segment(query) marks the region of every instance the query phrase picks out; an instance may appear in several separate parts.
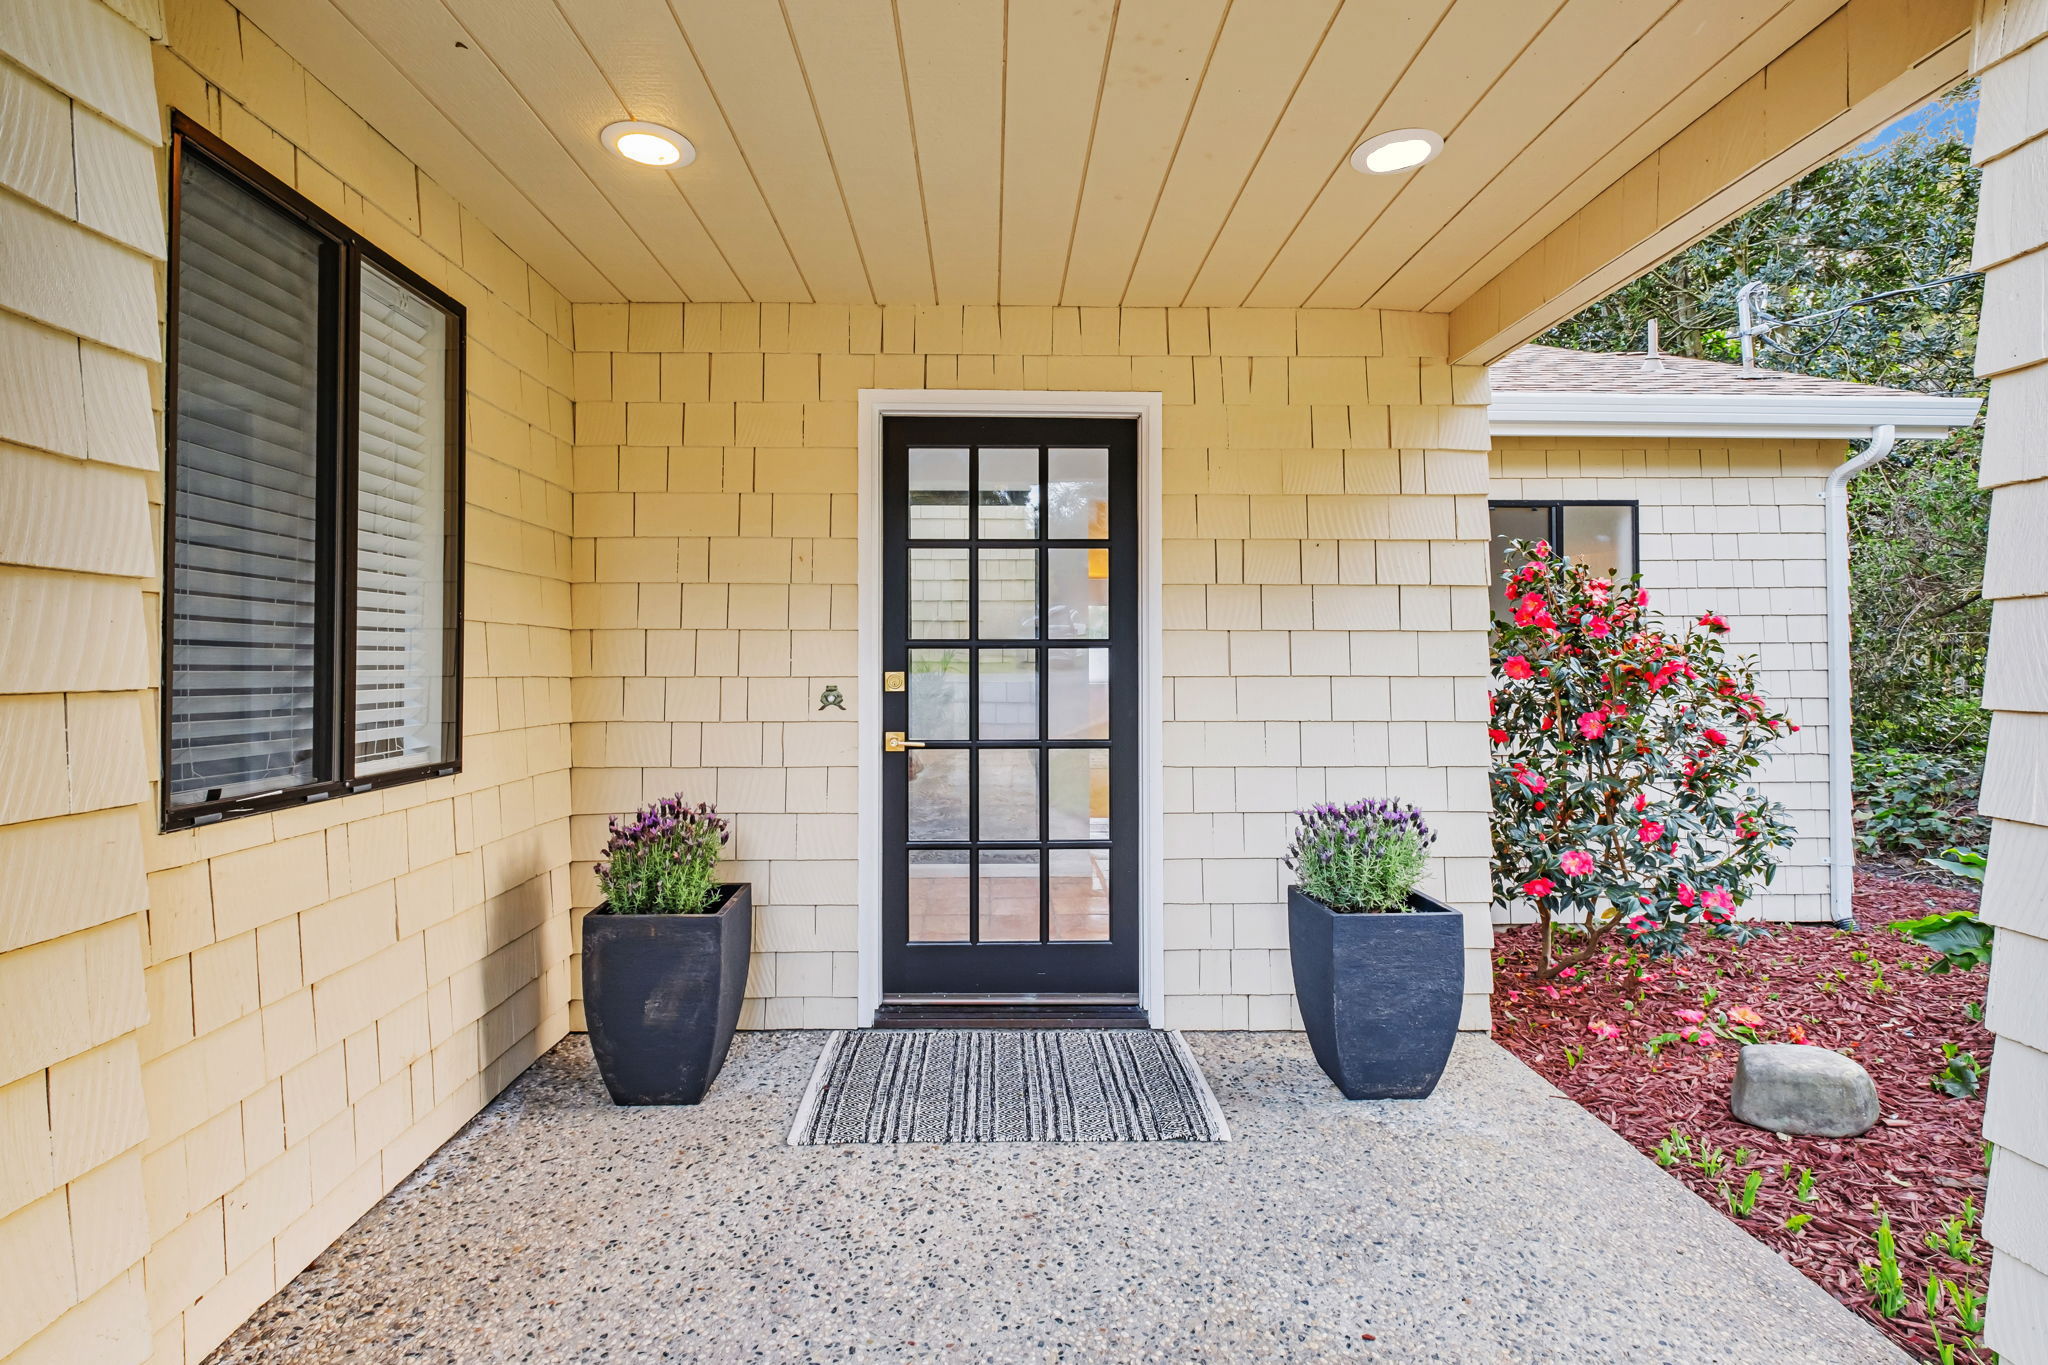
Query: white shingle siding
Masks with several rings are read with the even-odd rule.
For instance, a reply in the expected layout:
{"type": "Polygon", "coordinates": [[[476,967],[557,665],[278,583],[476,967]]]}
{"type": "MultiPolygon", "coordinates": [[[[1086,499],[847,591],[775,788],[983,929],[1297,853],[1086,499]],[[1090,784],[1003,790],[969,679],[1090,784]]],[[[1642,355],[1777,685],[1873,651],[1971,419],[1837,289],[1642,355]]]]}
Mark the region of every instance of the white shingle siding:
{"type": "Polygon", "coordinates": [[[1798,834],[1772,884],[1747,907],[1765,919],[1808,922],[1828,920],[1827,647],[1824,520],[1820,495],[1827,473],[1845,458],[1845,442],[1765,439],[1734,441],[1502,436],[1493,441],[1491,496],[1494,500],[1630,500],[1638,503],[1641,568],[1654,608],[1681,622],[1711,610],[1729,618],[1735,651],[1756,657],[1762,693],[1785,708],[1801,731],[1785,739],[1764,770],[1763,789],[1785,806],[1798,834]]]}

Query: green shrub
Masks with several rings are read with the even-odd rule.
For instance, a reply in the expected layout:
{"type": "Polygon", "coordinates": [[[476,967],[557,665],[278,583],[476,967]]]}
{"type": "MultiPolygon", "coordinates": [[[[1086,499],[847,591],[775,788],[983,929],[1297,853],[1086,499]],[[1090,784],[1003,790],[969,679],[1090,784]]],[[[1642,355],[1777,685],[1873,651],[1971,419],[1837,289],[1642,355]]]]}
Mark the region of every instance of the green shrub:
{"type": "Polygon", "coordinates": [[[1858,751],[1853,758],[1858,850],[1925,856],[1950,847],[1982,843],[1988,836],[1988,823],[1974,813],[1984,760],[1981,751],[1949,755],[1888,749],[1858,751]]]}

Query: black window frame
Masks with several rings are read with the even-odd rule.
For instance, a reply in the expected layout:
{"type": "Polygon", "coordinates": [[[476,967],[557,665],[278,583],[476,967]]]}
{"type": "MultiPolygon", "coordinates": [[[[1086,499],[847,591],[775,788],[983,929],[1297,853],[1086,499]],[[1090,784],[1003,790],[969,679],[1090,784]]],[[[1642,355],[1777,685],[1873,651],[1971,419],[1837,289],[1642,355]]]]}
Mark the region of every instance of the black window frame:
{"type": "MultiPolygon", "coordinates": [[[[1563,521],[1565,509],[1575,507],[1624,507],[1629,509],[1629,547],[1633,573],[1640,573],[1643,566],[1640,548],[1641,528],[1641,505],[1638,499],[1550,499],[1504,498],[1488,500],[1489,514],[1496,509],[1541,510],[1548,513],[1548,543],[1561,553],[1563,541],[1563,521]]],[[[1488,552],[1489,592],[1497,591],[1502,567],[1493,562],[1493,536],[1489,525],[1488,552]]]]}
{"type": "Polygon", "coordinates": [[[172,110],[168,181],[164,410],[164,494],[161,529],[159,744],[160,828],[166,832],[452,775],[462,767],[467,318],[462,304],[180,111],[172,110]],[[173,804],[171,785],[176,534],[181,188],[185,157],[197,157],[322,238],[318,491],[320,526],[315,566],[314,781],[252,796],[173,804]],[[360,338],[360,270],[367,262],[444,311],[450,322],[445,423],[446,534],[445,539],[444,753],[433,762],[364,776],[356,775],[353,735],[357,590],[357,387],[360,338]]]}

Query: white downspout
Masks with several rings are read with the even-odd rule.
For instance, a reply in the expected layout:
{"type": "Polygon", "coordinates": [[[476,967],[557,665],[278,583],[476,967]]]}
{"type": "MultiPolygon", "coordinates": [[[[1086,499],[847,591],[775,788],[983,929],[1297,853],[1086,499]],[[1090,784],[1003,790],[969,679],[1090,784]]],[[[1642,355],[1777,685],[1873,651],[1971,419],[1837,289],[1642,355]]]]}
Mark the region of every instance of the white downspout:
{"type": "Polygon", "coordinates": [[[1831,917],[1837,924],[1853,920],[1854,837],[1852,783],[1852,713],[1850,683],[1850,563],[1847,484],[1859,472],[1889,455],[1896,441],[1895,425],[1875,426],[1867,449],[1829,473],[1822,494],[1826,524],[1826,584],[1828,623],[1828,691],[1827,696],[1829,796],[1830,895],[1831,917]]]}

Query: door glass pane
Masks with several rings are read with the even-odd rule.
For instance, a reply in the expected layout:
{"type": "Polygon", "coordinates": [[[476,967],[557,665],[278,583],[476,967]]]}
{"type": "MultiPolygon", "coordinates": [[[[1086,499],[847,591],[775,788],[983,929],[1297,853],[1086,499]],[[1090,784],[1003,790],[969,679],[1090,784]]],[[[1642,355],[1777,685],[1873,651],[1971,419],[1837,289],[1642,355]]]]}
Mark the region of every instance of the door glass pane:
{"type": "Polygon", "coordinates": [[[980,740],[1038,739],[1038,699],[1037,650],[1025,648],[999,648],[978,650],[980,740]]]}
{"type": "Polygon", "coordinates": [[[980,940],[984,942],[1040,942],[1040,852],[1036,850],[983,850],[979,863],[980,940]]]}
{"type": "Polygon", "coordinates": [[[1111,650],[1107,648],[1055,648],[1048,650],[1047,705],[1049,739],[1109,739],[1107,715],[1111,650]]]}
{"type": "Polygon", "coordinates": [[[910,549],[909,554],[909,633],[911,639],[951,639],[967,637],[968,551],[964,549],[910,549]]]}
{"type": "Polygon", "coordinates": [[[1110,837],[1109,751],[1105,749],[1055,749],[1048,752],[1048,837],[1057,840],[1106,839],[1110,837]]]}
{"type": "Polygon", "coordinates": [[[1106,639],[1108,635],[1108,585],[1109,551],[1105,549],[1052,549],[1047,551],[1048,637],[1106,639]]]}
{"type": "Polygon", "coordinates": [[[907,687],[909,737],[928,740],[968,740],[969,699],[968,652],[965,648],[909,649],[907,687]]]}
{"type": "Polygon", "coordinates": [[[1053,448],[1048,451],[1048,536],[1058,539],[1108,539],[1108,450],[1053,448]]]}
{"type": "Polygon", "coordinates": [[[1048,871],[1050,902],[1049,940],[1055,942],[1102,942],[1110,939],[1109,893],[1110,855],[1109,849],[1066,849],[1050,851],[1048,871]]]}
{"type": "Polygon", "coordinates": [[[986,549],[979,551],[979,601],[977,635],[986,639],[1038,639],[1037,620],[1038,613],[1036,567],[1036,551],[1025,549],[986,549]]]}
{"type": "Polygon", "coordinates": [[[978,800],[979,838],[992,841],[1036,840],[1039,836],[1040,823],[1037,754],[1035,750],[981,749],[978,800]]]}
{"type": "Polygon", "coordinates": [[[965,850],[913,850],[908,853],[908,938],[914,942],[967,942],[970,936],[969,879],[969,853],[965,850]]]}
{"type": "Polygon", "coordinates": [[[1491,535],[1490,566],[1490,588],[1493,614],[1498,618],[1507,618],[1504,575],[1510,568],[1520,568],[1520,562],[1509,564],[1508,544],[1515,540],[1537,541],[1548,539],[1550,511],[1547,507],[1494,506],[1490,510],[1491,535]]]}
{"type": "Polygon", "coordinates": [[[1633,573],[1632,508],[1627,506],[1567,505],[1563,509],[1563,552],[1600,575],[1624,579],[1633,573]]]}
{"type": "Polygon", "coordinates": [[[964,448],[912,448],[907,453],[909,520],[908,535],[914,539],[964,539],[970,536],[968,498],[969,452],[964,448]]]}
{"type": "Polygon", "coordinates": [[[969,750],[912,750],[907,752],[907,783],[908,839],[917,842],[967,841],[969,834],[968,810],[969,750]]]}
{"type": "Polygon", "coordinates": [[[987,539],[1029,539],[1038,537],[1038,487],[1039,453],[1037,449],[984,448],[979,451],[979,483],[977,501],[979,516],[978,536],[987,539]]]}

